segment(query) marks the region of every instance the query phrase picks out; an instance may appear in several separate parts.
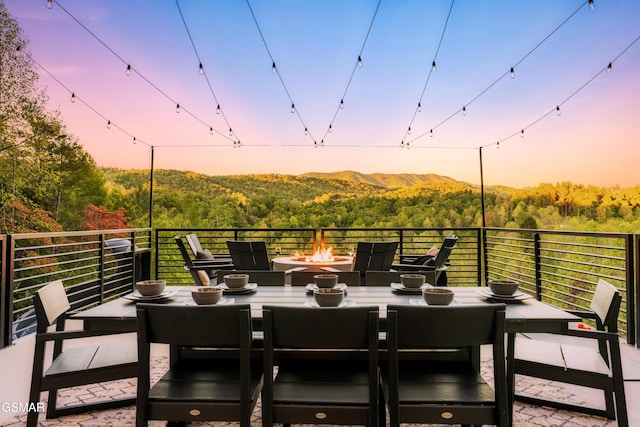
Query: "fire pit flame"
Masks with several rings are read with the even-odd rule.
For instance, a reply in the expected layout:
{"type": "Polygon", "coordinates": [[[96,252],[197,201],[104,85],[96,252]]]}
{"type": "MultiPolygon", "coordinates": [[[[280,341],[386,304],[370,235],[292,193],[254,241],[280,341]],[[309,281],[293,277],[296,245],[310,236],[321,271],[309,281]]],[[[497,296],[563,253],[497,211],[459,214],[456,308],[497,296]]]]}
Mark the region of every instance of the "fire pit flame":
{"type": "Polygon", "coordinates": [[[307,256],[306,259],[307,262],[331,262],[335,260],[335,258],[332,253],[332,247],[320,249],[315,252],[313,256],[307,256]]]}

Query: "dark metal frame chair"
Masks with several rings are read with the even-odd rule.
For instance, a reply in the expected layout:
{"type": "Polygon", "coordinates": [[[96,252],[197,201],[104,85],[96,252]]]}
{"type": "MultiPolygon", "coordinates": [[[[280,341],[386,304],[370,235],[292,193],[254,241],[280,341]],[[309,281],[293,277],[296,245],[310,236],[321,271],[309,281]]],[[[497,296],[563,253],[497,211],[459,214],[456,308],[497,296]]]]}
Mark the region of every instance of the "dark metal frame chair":
{"type": "MultiPolygon", "coordinates": [[[[57,389],[93,384],[101,382],[136,377],[138,364],[135,340],[129,339],[112,340],[98,345],[87,345],[71,347],[63,345],[69,341],[83,338],[118,334],[110,332],[96,332],[80,330],[65,330],[65,322],[70,312],[71,307],[62,281],[58,280],[43,287],[34,296],[33,300],[37,321],[34,358],[29,401],[33,405],[38,405],[41,392],[48,391],[46,418],[51,418],[84,412],[125,406],[135,403],[135,397],[131,397],[62,407],[57,406],[57,389]],[[51,362],[47,361],[48,368],[44,371],[47,342],[54,342],[51,362]],[[55,331],[49,331],[49,327],[56,323],[55,331]]],[[[34,427],[38,424],[38,411],[28,411],[27,426],[34,427]]]]}
{"type": "Polygon", "coordinates": [[[296,271],[291,271],[291,286],[305,286],[314,281],[313,276],[320,274],[338,274],[338,283],[344,283],[348,286],[360,286],[361,283],[360,278],[360,271],[344,271],[330,272],[296,271]]]}
{"type": "Polygon", "coordinates": [[[227,246],[235,269],[240,270],[271,270],[271,264],[269,259],[265,241],[251,241],[227,240],[227,246]]]}
{"type": "Polygon", "coordinates": [[[181,255],[182,256],[185,268],[191,275],[194,281],[197,286],[204,286],[209,284],[206,279],[216,280],[218,270],[229,270],[233,268],[233,264],[230,263],[230,259],[226,258],[216,260],[214,259],[192,259],[189,254],[184,243],[181,236],[175,236],[174,239],[181,255]],[[202,274],[206,275],[207,277],[200,276],[202,274]]]}
{"type": "Polygon", "coordinates": [[[397,426],[401,423],[424,423],[477,425],[490,424],[507,427],[509,420],[508,397],[505,366],[505,304],[483,304],[477,305],[439,306],[393,305],[387,306],[387,318],[388,369],[383,369],[383,387],[385,399],[388,403],[391,426],[397,426]],[[492,345],[494,366],[494,388],[481,377],[474,354],[478,347],[486,344],[492,345]],[[428,360],[424,360],[428,355],[433,356],[428,360]]]}
{"type": "Polygon", "coordinates": [[[564,334],[532,334],[520,335],[515,340],[514,373],[539,378],[603,390],[606,409],[601,409],[535,397],[515,394],[516,400],[534,404],[606,417],[615,421],[617,413],[618,426],[628,426],[628,420],[617,324],[620,305],[622,297],[615,287],[601,279],[596,287],[590,306],[591,311],[569,311],[581,318],[590,320],[595,324],[595,328],[571,328],[564,334]]]}
{"type": "Polygon", "coordinates": [[[263,315],[265,339],[264,352],[265,381],[262,398],[263,426],[271,426],[275,423],[334,424],[356,424],[372,426],[378,426],[379,384],[378,351],[378,335],[379,307],[317,308],[276,306],[263,306],[263,315]],[[274,379],[275,365],[279,366],[274,379]]]}
{"type": "Polygon", "coordinates": [[[241,426],[249,427],[251,415],[257,402],[262,386],[262,368],[259,361],[251,361],[252,329],[250,306],[245,304],[186,307],[154,304],[137,304],[139,373],[136,409],[136,426],[146,426],[149,420],[190,421],[239,421],[241,426]],[[183,346],[205,348],[206,357],[201,358],[178,358],[156,384],[150,385],[150,343],[168,344],[175,348],[183,346]]]}
{"type": "Polygon", "coordinates": [[[449,257],[458,239],[457,235],[449,234],[444,239],[436,257],[426,256],[428,255],[418,256],[413,256],[401,255],[401,263],[392,265],[392,269],[400,272],[423,273],[427,275],[427,282],[432,282],[433,285],[444,286],[447,284],[446,273],[449,257]]]}
{"type": "Polygon", "coordinates": [[[366,271],[370,270],[381,271],[389,271],[392,267],[393,262],[399,243],[398,241],[391,241],[387,242],[358,242],[355,257],[353,271],[360,271],[361,279],[361,284],[365,282],[366,271]]]}

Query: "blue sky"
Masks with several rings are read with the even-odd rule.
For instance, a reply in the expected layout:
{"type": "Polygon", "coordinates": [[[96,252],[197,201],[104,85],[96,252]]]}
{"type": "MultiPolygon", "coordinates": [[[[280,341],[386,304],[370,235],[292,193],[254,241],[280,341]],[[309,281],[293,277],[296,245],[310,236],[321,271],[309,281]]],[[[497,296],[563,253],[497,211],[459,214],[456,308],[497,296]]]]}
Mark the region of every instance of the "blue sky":
{"type": "Polygon", "coordinates": [[[497,0],[415,1],[334,0],[287,1],[245,0],[190,1],[95,1],[61,0],[48,9],[45,0],[5,0],[7,7],[22,26],[33,58],[43,67],[41,82],[48,89],[50,109],[59,109],[68,128],[101,166],[148,169],[150,146],[154,146],[154,166],[214,174],[283,173],[349,170],[396,173],[435,173],[479,184],[479,150],[482,146],[485,183],[520,187],[565,181],[587,184],[633,186],[640,184],[639,152],[640,72],[640,28],[640,2],[625,0],[596,0],[593,12],[585,1],[506,2],[497,0]],[[197,68],[201,60],[215,97],[197,68]],[[70,103],[70,90],[84,102],[70,103]],[[502,77],[514,64],[515,78],[502,77]],[[547,114],[561,103],[561,115],[547,114]],[[613,60],[611,73],[601,72],[613,60]],[[227,121],[215,110],[219,103],[227,121]],[[233,140],[241,140],[242,148],[234,148],[233,140]],[[126,77],[126,63],[135,71],[126,77]],[[524,136],[508,138],[525,128],[524,136]],[[434,58],[438,69],[429,73],[434,58]],[[107,130],[105,117],[115,125],[107,130]],[[279,74],[272,74],[272,58],[279,74]],[[297,113],[290,113],[291,97],[297,113]],[[363,67],[355,66],[360,53],[363,67]],[[313,147],[324,139],[324,147],[313,147]]]}

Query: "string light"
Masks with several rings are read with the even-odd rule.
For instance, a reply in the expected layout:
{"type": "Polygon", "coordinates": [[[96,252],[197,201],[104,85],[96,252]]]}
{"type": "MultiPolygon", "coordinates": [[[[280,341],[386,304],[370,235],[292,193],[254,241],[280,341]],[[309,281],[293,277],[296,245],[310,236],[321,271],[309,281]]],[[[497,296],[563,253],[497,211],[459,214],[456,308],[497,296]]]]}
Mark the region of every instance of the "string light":
{"type": "Polygon", "coordinates": [[[496,149],[500,149],[500,142],[499,140],[496,144],[496,149]]]}
{"type": "Polygon", "coordinates": [[[212,135],[213,135],[213,128],[211,127],[209,127],[209,134],[212,135]]]}
{"type": "Polygon", "coordinates": [[[467,114],[466,106],[463,106],[462,108],[462,112],[465,117],[467,114]]]}
{"type": "Polygon", "coordinates": [[[130,76],[131,74],[131,66],[132,65],[128,64],[126,70],[125,74],[127,75],[125,76],[130,76]]]}
{"type": "Polygon", "coordinates": [[[201,62],[199,65],[199,74],[202,75],[204,74],[203,64],[201,62]]]}
{"type": "Polygon", "coordinates": [[[607,74],[611,74],[612,70],[612,63],[610,62],[607,66],[607,74]]]}
{"type": "Polygon", "coordinates": [[[112,121],[108,120],[106,126],[107,129],[111,129],[111,122],[112,121]]]}
{"type": "Polygon", "coordinates": [[[332,126],[330,123],[328,130],[328,132],[332,132],[332,126]]]}
{"type": "Polygon", "coordinates": [[[432,63],[432,69],[431,67],[432,72],[433,72],[437,71],[436,63],[435,59],[432,63]]]}
{"type": "Polygon", "coordinates": [[[411,128],[409,125],[407,132],[408,135],[411,135],[411,128]]]}
{"type": "Polygon", "coordinates": [[[422,107],[420,101],[418,104],[417,111],[420,112],[422,111],[422,107]]]}
{"type": "Polygon", "coordinates": [[[340,104],[340,109],[344,109],[344,101],[345,100],[341,99],[340,104]]]}
{"type": "Polygon", "coordinates": [[[177,104],[176,105],[176,113],[180,113],[180,107],[179,103],[177,104]]]}
{"type": "Polygon", "coordinates": [[[358,56],[357,63],[358,67],[362,68],[363,65],[362,62],[361,56],[358,56]]]}
{"type": "Polygon", "coordinates": [[[293,102],[291,105],[290,111],[292,112],[290,113],[295,113],[295,106],[293,102]]]}
{"type": "Polygon", "coordinates": [[[324,146],[324,139],[322,139],[320,143],[321,146],[324,146]]]}
{"type": "Polygon", "coordinates": [[[305,127],[304,132],[305,137],[307,134],[308,136],[308,131],[307,127],[305,127]]]}
{"type": "Polygon", "coordinates": [[[433,137],[433,129],[430,129],[430,133],[429,131],[430,137],[433,137]]]}
{"type": "Polygon", "coordinates": [[[275,74],[276,74],[276,66],[275,62],[272,62],[272,73],[275,74]]]}
{"type": "Polygon", "coordinates": [[[521,138],[524,138],[524,129],[522,129],[520,134],[521,138]]]}
{"type": "Polygon", "coordinates": [[[229,136],[233,136],[233,132],[231,126],[229,129],[229,136]]]}
{"type": "Polygon", "coordinates": [[[561,111],[559,106],[556,106],[556,112],[557,116],[561,116],[561,111]]]}
{"type": "Polygon", "coordinates": [[[136,144],[137,140],[135,136],[133,138],[133,144],[136,144]]]}
{"type": "Polygon", "coordinates": [[[221,112],[221,108],[219,104],[218,103],[216,110],[216,114],[220,114],[221,112]]]}
{"type": "Polygon", "coordinates": [[[589,0],[588,2],[590,10],[591,11],[593,12],[595,9],[595,5],[594,0],[589,0]]]}
{"type": "Polygon", "coordinates": [[[515,77],[515,71],[513,67],[511,67],[510,70],[510,75],[511,79],[514,79],[515,77]]]}
{"type": "Polygon", "coordinates": [[[76,102],[76,98],[75,93],[72,92],[71,98],[71,102],[74,103],[76,102]]]}
{"type": "Polygon", "coordinates": [[[318,148],[318,146],[317,141],[314,141],[314,148],[318,148]]]}
{"type": "Polygon", "coordinates": [[[47,7],[48,9],[52,9],[53,4],[53,0],[47,0],[47,7]]]}

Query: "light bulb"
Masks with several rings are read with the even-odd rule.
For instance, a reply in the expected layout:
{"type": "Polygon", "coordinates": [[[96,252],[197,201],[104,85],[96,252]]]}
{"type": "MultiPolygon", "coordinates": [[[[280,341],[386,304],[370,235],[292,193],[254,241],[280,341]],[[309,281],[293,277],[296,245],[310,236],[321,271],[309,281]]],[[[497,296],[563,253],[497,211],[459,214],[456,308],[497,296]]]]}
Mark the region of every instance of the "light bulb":
{"type": "Polygon", "coordinates": [[[290,111],[292,112],[290,113],[295,113],[295,106],[293,102],[291,105],[290,111]]]}
{"type": "Polygon", "coordinates": [[[406,147],[405,147],[407,150],[410,149],[410,142],[407,142],[406,145],[406,147]]]}
{"type": "Polygon", "coordinates": [[[521,138],[524,138],[524,129],[522,129],[520,134],[521,138]]]}
{"type": "Polygon", "coordinates": [[[496,149],[499,149],[500,147],[500,142],[498,141],[496,145],[496,149]]]}
{"type": "Polygon", "coordinates": [[[219,104],[218,103],[216,110],[216,114],[220,114],[221,113],[221,109],[219,104]]]}
{"type": "Polygon", "coordinates": [[[462,112],[465,117],[467,114],[466,106],[463,106],[462,108],[462,112]]]}
{"type": "Polygon", "coordinates": [[[136,144],[137,141],[135,135],[133,138],[133,144],[136,144]]]}
{"type": "Polygon", "coordinates": [[[409,125],[407,133],[409,135],[411,135],[411,128],[409,125]]]}
{"type": "Polygon", "coordinates": [[[241,141],[239,139],[237,142],[238,147],[241,147],[242,145],[241,141]]]}
{"type": "Polygon", "coordinates": [[[272,73],[275,74],[276,74],[276,66],[275,62],[272,62],[272,73]]]}
{"type": "Polygon", "coordinates": [[[307,134],[308,136],[308,131],[307,127],[305,127],[304,132],[305,137],[307,134]]]}
{"type": "Polygon", "coordinates": [[[202,75],[204,74],[203,64],[201,62],[199,65],[199,74],[202,75]]]}
{"type": "Polygon", "coordinates": [[[561,115],[561,111],[559,106],[556,106],[556,113],[559,117],[561,115]]]}
{"type": "Polygon", "coordinates": [[[179,103],[177,104],[176,105],[176,113],[180,113],[180,107],[179,103]]]}
{"type": "Polygon", "coordinates": [[[213,135],[213,129],[211,126],[209,129],[209,134],[212,135],[213,135]]]}
{"type": "Polygon", "coordinates": [[[357,63],[358,67],[362,68],[362,61],[361,56],[358,56],[357,63]]]}
{"type": "Polygon", "coordinates": [[[107,129],[111,129],[111,122],[109,119],[107,122],[106,128],[107,126],[107,129]]]}
{"type": "Polygon", "coordinates": [[[437,71],[436,63],[435,59],[432,63],[432,69],[430,69],[434,72],[437,71]]]}
{"type": "Polygon", "coordinates": [[[332,126],[330,123],[328,130],[328,132],[332,132],[332,126]]]}
{"type": "Polygon", "coordinates": [[[590,11],[594,11],[595,9],[595,7],[594,0],[589,0],[588,2],[590,10],[590,11]]]}
{"type": "Polygon", "coordinates": [[[400,143],[399,148],[404,148],[404,141],[400,141],[402,142],[400,143]]]}
{"type": "Polygon", "coordinates": [[[610,62],[607,66],[607,74],[611,74],[612,70],[612,63],[610,62]]]}
{"type": "Polygon", "coordinates": [[[430,133],[429,131],[430,135],[428,136],[433,137],[433,129],[430,129],[430,133]]]}
{"type": "Polygon", "coordinates": [[[131,74],[131,66],[132,65],[128,64],[126,70],[126,76],[130,76],[131,74]]]}
{"type": "Polygon", "coordinates": [[[422,107],[420,101],[418,104],[417,111],[420,112],[422,111],[422,107]]]}
{"type": "Polygon", "coordinates": [[[47,7],[48,9],[52,9],[53,1],[54,0],[47,0],[47,7]]]}
{"type": "Polygon", "coordinates": [[[76,98],[75,93],[72,92],[71,98],[71,102],[74,103],[76,102],[76,98]]]}
{"type": "Polygon", "coordinates": [[[324,139],[322,139],[320,143],[321,146],[324,146],[324,139]]]}
{"type": "Polygon", "coordinates": [[[231,126],[229,129],[229,136],[233,136],[233,132],[231,126]]]}
{"type": "Polygon", "coordinates": [[[341,99],[340,104],[340,109],[343,109],[344,107],[344,101],[345,100],[341,99]]]}
{"type": "Polygon", "coordinates": [[[318,148],[318,146],[317,141],[314,141],[314,148],[318,148]]]}
{"type": "Polygon", "coordinates": [[[515,77],[515,71],[513,67],[511,67],[510,71],[510,75],[513,80],[515,77]]]}

